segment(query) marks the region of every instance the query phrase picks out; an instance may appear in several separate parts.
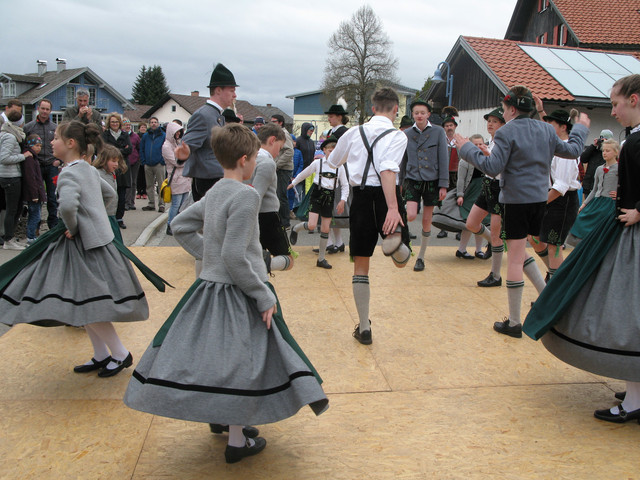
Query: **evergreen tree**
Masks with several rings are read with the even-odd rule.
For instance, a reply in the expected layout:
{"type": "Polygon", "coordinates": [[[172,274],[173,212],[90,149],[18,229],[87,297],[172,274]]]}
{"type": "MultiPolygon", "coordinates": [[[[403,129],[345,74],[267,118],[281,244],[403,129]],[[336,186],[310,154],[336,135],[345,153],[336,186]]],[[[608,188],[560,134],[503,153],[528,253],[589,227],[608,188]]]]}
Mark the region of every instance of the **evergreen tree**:
{"type": "Polygon", "coordinates": [[[142,105],[153,105],[163,98],[162,97],[170,92],[166,79],[161,67],[158,65],[147,67],[143,65],[137,77],[132,89],[132,97],[135,102],[142,105]]]}

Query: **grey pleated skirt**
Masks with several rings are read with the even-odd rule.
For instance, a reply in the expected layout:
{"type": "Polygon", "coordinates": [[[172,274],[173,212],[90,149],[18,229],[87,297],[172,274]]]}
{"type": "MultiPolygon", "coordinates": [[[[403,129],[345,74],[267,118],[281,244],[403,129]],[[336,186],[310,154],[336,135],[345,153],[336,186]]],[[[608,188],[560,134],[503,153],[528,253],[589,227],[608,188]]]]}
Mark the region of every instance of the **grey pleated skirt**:
{"type": "Polygon", "coordinates": [[[79,326],[99,322],[129,322],[145,320],[150,314],[145,294],[128,259],[111,243],[106,246],[85,250],[79,235],[70,240],[63,236],[50,244],[39,258],[26,265],[0,293],[0,322],[9,325],[25,323],[43,326],[57,326],[64,325],[79,326]]]}
{"type": "MultiPolygon", "coordinates": [[[[599,267],[586,282],[571,305],[561,318],[559,322],[541,338],[542,343],[554,355],[565,362],[579,368],[596,374],[628,381],[640,382],[640,223],[624,228],[617,242],[612,245],[599,267]]],[[[551,285],[562,289],[562,285],[551,285]]]]}
{"type": "Polygon", "coordinates": [[[155,347],[153,342],[144,353],[131,379],[124,398],[125,404],[134,409],[157,415],[191,421],[237,425],[262,424],[274,422],[293,416],[303,405],[309,405],[317,416],[328,408],[328,400],[314,372],[292,345],[297,347],[283,321],[267,330],[254,300],[246,296],[238,286],[203,281],[181,309],[160,345],[155,347]]]}

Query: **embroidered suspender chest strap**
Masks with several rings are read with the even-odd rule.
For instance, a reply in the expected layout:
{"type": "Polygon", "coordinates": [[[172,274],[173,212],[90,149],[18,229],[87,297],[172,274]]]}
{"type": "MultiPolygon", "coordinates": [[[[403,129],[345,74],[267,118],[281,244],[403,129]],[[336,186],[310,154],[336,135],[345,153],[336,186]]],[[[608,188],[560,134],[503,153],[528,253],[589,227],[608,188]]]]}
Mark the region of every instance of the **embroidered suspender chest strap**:
{"type": "Polygon", "coordinates": [[[322,166],[324,158],[322,158],[318,160],[320,160],[318,178],[319,176],[318,183],[318,188],[322,188],[322,177],[324,176],[327,178],[334,178],[334,184],[333,188],[335,192],[335,190],[337,183],[337,168],[336,170],[336,174],[332,174],[336,176],[329,176],[332,175],[329,171],[323,175],[322,166]]]}
{"type": "MultiPolygon", "coordinates": [[[[389,133],[396,131],[394,127],[383,132],[375,139],[370,146],[368,140],[365,134],[362,124],[359,129],[365,147],[368,153],[367,161],[364,169],[363,174],[362,180],[360,185],[360,189],[363,190],[366,185],[366,180],[368,176],[368,172],[370,167],[373,163],[373,149],[379,140],[389,133]]],[[[380,174],[379,174],[374,165],[374,170],[380,181],[381,182],[380,174]]]]}

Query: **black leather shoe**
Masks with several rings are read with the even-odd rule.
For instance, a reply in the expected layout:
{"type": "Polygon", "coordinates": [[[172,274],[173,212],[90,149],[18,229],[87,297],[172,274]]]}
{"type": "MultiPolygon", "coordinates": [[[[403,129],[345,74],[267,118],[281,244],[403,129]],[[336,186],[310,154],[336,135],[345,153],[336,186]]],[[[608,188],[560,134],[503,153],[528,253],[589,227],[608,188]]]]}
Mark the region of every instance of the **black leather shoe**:
{"type": "Polygon", "coordinates": [[[292,245],[296,245],[298,237],[298,234],[292,227],[290,235],[290,244],[292,245]]]}
{"type": "Polygon", "coordinates": [[[502,278],[496,279],[495,278],[492,271],[484,280],[482,280],[477,282],[478,287],[498,287],[502,285],[502,278]]]}
{"type": "Polygon", "coordinates": [[[502,322],[495,322],[493,328],[493,329],[499,333],[510,336],[516,338],[522,338],[522,325],[518,324],[513,326],[510,326],[508,317],[502,322]]]}
{"type": "MultiPolygon", "coordinates": [[[[363,345],[368,345],[372,344],[372,336],[371,329],[366,330],[363,332],[360,331],[360,325],[359,323],[355,325],[355,328],[353,333],[353,337],[363,345]]],[[[370,320],[368,324],[371,324],[370,320]]]]}
{"type": "Polygon", "coordinates": [[[143,209],[141,210],[146,211],[155,211],[155,207],[151,206],[145,206],[141,208],[143,209]]]}
{"type": "Polygon", "coordinates": [[[266,440],[262,437],[257,437],[252,440],[255,442],[252,446],[249,439],[244,447],[234,447],[227,445],[225,452],[225,458],[227,463],[236,463],[246,457],[255,455],[261,452],[266,446],[266,440]]]}
{"type": "Polygon", "coordinates": [[[127,357],[123,361],[119,361],[112,358],[110,359],[117,364],[117,367],[110,369],[106,366],[99,371],[98,376],[104,378],[113,376],[117,374],[125,368],[127,368],[131,366],[133,362],[133,358],[130,352],[127,357]]]}
{"type": "Polygon", "coordinates": [[[413,234],[410,234],[409,236],[411,240],[417,239],[417,235],[413,234]]]}
{"type": "Polygon", "coordinates": [[[332,266],[328,263],[326,259],[321,260],[323,261],[317,261],[316,266],[321,268],[328,269],[332,269],[332,266]]]}
{"type": "Polygon", "coordinates": [[[171,236],[173,236],[173,234],[170,226],[168,224],[166,230],[166,235],[171,236]]]}
{"type": "Polygon", "coordinates": [[[123,221],[119,221],[117,222],[120,229],[125,229],[127,228],[123,221]]]}
{"type": "Polygon", "coordinates": [[[619,400],[624,401],[624,400],[626,396],[626,391],[624,392],[615,392],[614,397],[619,400]]]}
{"type": "Polygon", "coordinates": [[[104,367],[111,361],[111,357],[109,356],[102,361],[98,361],[94,358],[91,359],[92,364],[87,364],[79,365],[74,367],[74,372],[79,373],[85,373],[93,371],[100,369],[104,367]]]}
{"type": "Polygon", "coordinates": [[[414,271],[422,271],[425,269],[425,265],[423,259],[418,258],[414,266],[414,271]]]}
{"type": "MultiPolygon", "coordinates": [[[[248,438],[256,438],[259,434],[259,430],[252,426],[244,426],[242,430],[244,436],[248,438]]],[[[220,424],[209,424],[211,432],[215,434],[220,434],[224,433],[229,432],[229,426],[220,424]]]]}
{"type": "Polygon", "coordinates": [[[343,244],[339,246],[333,245],[327,248],[327,253],[331,254],[335,254],[339,252],[344,252],[345,250],[345,245],[343,244]]]}
{"type": "Polygon", "coordinates": [[[485,252],[476,252],[475,255],[478,258],[485,260],[490,259],[492,256],[491,245],[487,245],[485,252]]]}
{"type": "Polygon", "coordinates": [[[441,239],[442,238],[446,238],[448,235],[447,231],[442,230],[437,234],[437,238],[441,239]]]}
{"type": "Polygon", "coordinates": [[[457,258],[461,258],[467,260],[474,260],[474,257],[467,252],[466,251],[462,252],[460,250],[456,250],[456,254],[455,254],[457,258]]]}
{"type": "Polygon", "coordinates": [[[459,231],[457,234],[456,232],[456,237],[455,237],[457,241],[460,241],[461,237],[461,233],[459,231]]]}
{"type": "Polygon", "coordinates": [[[314,248],[312,249],[313,253],[318,254],[319,252],[319,248],[314,248]]]}
{"type": "Polygon", "coordinates": [[[594,413],[594,417],[602,420],[614,423],[624,423],[631,420],[636,420],[640,419],[640,409],[637,409],[630,412],[626,412],[620,403],[618,406],[619,410],[619,414],[615,414],[611,413],[610,409],[596,410],[594,413]]]}

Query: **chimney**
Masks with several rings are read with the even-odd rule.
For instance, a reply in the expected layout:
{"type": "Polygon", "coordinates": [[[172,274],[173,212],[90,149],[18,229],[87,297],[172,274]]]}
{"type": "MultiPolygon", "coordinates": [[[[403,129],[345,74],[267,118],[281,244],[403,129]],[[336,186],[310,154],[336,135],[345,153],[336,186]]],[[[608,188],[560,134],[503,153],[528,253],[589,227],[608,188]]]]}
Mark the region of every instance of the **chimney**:
{"type": "Polygon", "coordinates": [[[191,94],[191,96],[195,97],[199,97],[199,91],[192,91],[191,94]]]}
{"type": "Polygon", "coordinates": [[[43,76],[47,71],[47,61],[45,60],[37,60],[38,74],[38,76],[43,76]]]}
{"type": "Polygon", "coordinates": [[[57,66],[57,71],[58,73],[63,71],[66,70],[66,59],[60,58],[56,58],[57,66]]]}
{"type": "Polygon", "coordinates": [[[269,107],[272,107],[272,104],[269,103],[265,106],[269,107]]]}

